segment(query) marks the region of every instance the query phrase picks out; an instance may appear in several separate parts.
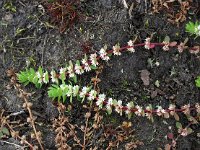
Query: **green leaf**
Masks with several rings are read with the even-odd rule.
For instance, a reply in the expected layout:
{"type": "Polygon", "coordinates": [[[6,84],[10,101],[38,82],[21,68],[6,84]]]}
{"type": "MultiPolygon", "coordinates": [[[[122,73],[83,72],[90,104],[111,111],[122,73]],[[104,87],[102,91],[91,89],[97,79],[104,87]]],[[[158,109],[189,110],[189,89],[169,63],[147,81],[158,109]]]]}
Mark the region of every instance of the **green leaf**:
{"type": "Polygon", "coordinates": [[[26,71],[21,71],[18,73],[17,74],[17,78],[20,84],[21,83],[25,85],[25,86],[29,84],[30,82],[34,84],[35,84],[35,79],[37,79],[38,80],[36,76],[36,73],[34,69],[33,68],[29,68],[29,69],[24,70],[26,71]]]}
{"type": "Polygon", "coordinates": [[[37,83],[35,84],[36,88],[40,89],[42,86],[42,84],[41,83],[37,83]]]}
{"type": "MultiPolygon", "coordinates": [[[[59,76],[60,80],[61,78],[62,84],[65,84],[66,76],[66,71],[68,67],[66,66],[68,66],[67,63],[65,68],[61,68],[64,70],[62,71],[64,72],[60,73],[60,78],[59,76]]],[[[61,72],[61,71],[60,70],[60,72],[61,72]]]]}
{"type": "Polygon", "coordinates": [[[128,119],[131,119],[132,115],[132,113],[129,113],[128,115],[128,119]]]}
{"type": "Polygon", "coordinates": [[[81,103],[83,103],[85,99],[85,96],[84,96],[81,101],[81,103]]]}
{"type": "Polygon", "coordinates": [[[90,69],[96,70],[97,68],[97,67],[93,65],[89,66],[92,68],[90,69]]]}
{"type": "Polygon", "coordinates": [[[78,60],[77,59],[76,64],[80,66],[80,60],[78,60]]]}
{"type": "Polygon", "coordinates": [[[200,88],[200,77],[199,75],[195,81],[196,87],[200,88]]]}
{"type": "Polygon", "coordinates": [[[195,33],[195,23],[191,22],[190,22],[186,24],[186,32],[190,32],[188,33],[193,34],[195,33]]]}
{"type": "Polygon", "coordinates": [[[4,134],[0,131],[0,139],[3,138],[4,134]]]}
{"type": "Polygon", "coordinates": [[[45,73],[44,79],[48,84],[49,80],[49,76],[47,70],[45,73]]]}
{"type": "Polygon", "coordinates": [[[114,98],[113,103],[114,106],[118,104],[117,100],[115,99],[114,98]]]}
{"type": "Polygon", "coordinates": [[[48,0],[49,3],[51,3],[55,2],[55,0],[48,0]]]}
{"type": "Polygon", "coordinates": [[[38,71],[42,77],[43,74],[43,70],[41,66],[39,66],[38,71]]]}
{"type": "Polygon", "coordinates": [[[112,109],[107,109],[107,113],[110,115],[112,113],[112,109]]]}
{"type": "Polygon", "coordinates": [[[178,129],[182,129],[182,124],[180,122],[176,122],[176,126],[178,129]]]}
{"type": "Polygon", "coordinates": [[[62,90],[59,86],[54,84],[53,86],[52,84],[52,86],[48,88],[48,96],[54,100],[56,98],[58,98],[59,102],[60,100],[60,99],[63,95],[63,91],[62,90]]]}
{"type": "Polygon", "coordinates": [[[1,130],[1,131],[4,135],[8,135],[9,137],[10,133],[9,130],[5,127],[4,126],[1,130]]]}
{"type": "Polygon", "coordinates": [[[190,134],[194,131],[190,128],[187,128],[188,135],[189,134],[190,134]]]}
{"type": "Polygon", "coordinates": [[[77,75],[75,74],[73,78],[74,83],[77,83],[77,75]]]}
{"type": "Polygon", "coordinates": [[[66,98],[67,98],[65,94],[63,94],[62,97],[63,100],[62,100],[64,104],[66,102],[66,98]]]}
{"type": "Polygon", "coordinates": [[[72,103],[73,97],[72,96],[74,95],[71,95],[70,98],[70,103],[72,103]]]}
{"type": "Polygon", "coordinates": [[[107,56],[111,57],[113,54],[114,53],[108,53],[107,56]]]}
{"type": "Polygon", "coordinates": [[[166,36],[164,40],[164,41],[169,43],[170,41],[170,37],[168,36],[166,36]]]}

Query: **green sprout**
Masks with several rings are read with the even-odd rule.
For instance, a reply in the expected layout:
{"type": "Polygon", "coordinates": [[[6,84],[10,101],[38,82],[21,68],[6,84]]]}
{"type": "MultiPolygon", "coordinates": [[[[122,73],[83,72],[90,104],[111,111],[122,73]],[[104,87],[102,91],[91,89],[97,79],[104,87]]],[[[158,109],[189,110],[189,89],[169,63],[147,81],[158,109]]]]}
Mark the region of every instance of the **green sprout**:
{"type": "Polygon", "coordinates": [[[200,77],[199,75],[195,81],[196,87],[200,88],[200,77]]]}
{"type": "MultiPolygon", "coordinates": [[[[33,68],[30,68],[23,71],[19,71],[21,72],[17,74],[18,81],[26,86],[27,85],[30,83],[33,83],[37,88],[41,88],[42,84],[39,80],[41,79],[37,78],[38,75],[42,75],[42,71],[43,72],[41,67],[40,66],[37,73],[33,68]]],[[[46,78],[48,78],[47,76],[46,78]]]]}
{"type": "Polygon", "coordinates": [[[200,22],[196,21],[195,23],[193,22],[191,22],[187,23],[185,28],[186,30],[187,33],[188,31],[191,35],[195,35],[197,39],[198,36],[200,36],[200,22]]]}
{"type": "Polygon", "coordinates": [[[4,4],[4,9],[5,9],[14,13],[16,12],[16,7],[10,2],[8,2],[4,4]]]}

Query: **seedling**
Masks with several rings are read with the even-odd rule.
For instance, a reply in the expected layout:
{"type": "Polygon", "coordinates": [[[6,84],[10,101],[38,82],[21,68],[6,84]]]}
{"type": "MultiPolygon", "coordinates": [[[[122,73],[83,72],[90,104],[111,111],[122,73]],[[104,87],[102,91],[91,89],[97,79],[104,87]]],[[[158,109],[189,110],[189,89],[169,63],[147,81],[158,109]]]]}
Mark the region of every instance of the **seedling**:
{"type": "Polygon", "coordinates": [[[194,22],[190,22],[186,24],[186,32],[191,33],[189,34],[194,35],[197,37],[195,37],[196,39],[199,35],[200,37],[200,22],[196,21],[194,24],[194,22]]]}

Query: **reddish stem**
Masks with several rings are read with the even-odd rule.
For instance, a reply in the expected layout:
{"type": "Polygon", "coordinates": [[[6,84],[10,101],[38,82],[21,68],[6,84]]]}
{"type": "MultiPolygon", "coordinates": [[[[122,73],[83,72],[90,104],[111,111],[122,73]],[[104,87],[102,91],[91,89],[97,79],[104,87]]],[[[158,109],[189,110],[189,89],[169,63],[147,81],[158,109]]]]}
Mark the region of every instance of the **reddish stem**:
{"type": "MultiPolygon", "coordinates": [[[[170,112],[174,111],[175,112],[182,112],[186,109],[181,109],[183,108],[179,109],[176,109],[172,110],[168,109],[164,109],[165,111],[169,113],[170,112]]],[[[144,112],[147,113],[153,113],[151,114],[156,113],[157,113],[157,110],[152,110],[150,111],[145,109],[144,112]]],[[[139,110],[136,108],[132,108],[134,109],[129,110],[134,113],[135,112],[139,110]]],[[[128,110],[129,109],[125,106],[123,106],[122,109],[124,111],[128,110]]],[[[104,105],[108,104],[108,100],[106,99],[103,103],[104,105]]],[[[190,111],[195,110],[197,109],[194,107],[190,107],[190,111]]],[[[95,100],[98,101],[98,97],[96,97],[95,100]]],[[[86,97],[90,96],[88,95],[90,94],[86,94],[86,97]]]]}

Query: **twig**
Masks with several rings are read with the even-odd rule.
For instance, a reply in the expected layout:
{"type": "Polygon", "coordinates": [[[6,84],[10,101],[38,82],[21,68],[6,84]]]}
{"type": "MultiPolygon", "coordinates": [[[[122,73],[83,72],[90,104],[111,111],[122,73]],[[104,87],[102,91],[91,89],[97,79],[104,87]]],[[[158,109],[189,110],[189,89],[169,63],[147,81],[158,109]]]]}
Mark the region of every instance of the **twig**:
{"type": "Polygon", "coordinates": [[[87,115],[85,116],[86,118],[86,123],[84,131],[84,135],[83,146],[82,150],[85,150],[86,148],[86,137],[88,129],[88,124],[89,118],[91,114],[90,112],[85,114],[87,115]]]}
{"type": "Polygon", "coordinates": [[[31,109],[32,103],[29,102],[27,96],[28,98],[31,94],[24,91],[21,87],[16,81],[17,81],[17,78],[15,73],[13,69],[11,69],[7,71],[7,75],[12,78],[10,79],[11,83],[14,87],[19,93],[19,97],[23,99],[24,102],[23,107],[24,107],[28,110],[29,114],[29,118],[27,118],[27,122],[31,122],[30,123],[33,129],[36,139],[38,142],[41,150],[44,150],[44,148],[43,148],[41,140],[39,136],[39,131],[38,133],[35,126],[35,122],[34,122],[35,120],[32,113],[31,109]]]}
{"type": "Polygon", "coordinates": [[[11,132],[15,134],[15,138],[16,137],[22,141],[26,144],[32,149],[35,147],[26,140],[19,136],[16,131],[13,130],[13,129],[7,121],[6,124],[11,132]]]}
{"type": "Polygon", "coordinates": [[[17,144],[6,141],[0,140],[0,142],[2,142],[10,145],[14,145],[16,147],[21,149],[22,150],[26,149],[25,148],[24,146],[21,146],[17,144]]]}

